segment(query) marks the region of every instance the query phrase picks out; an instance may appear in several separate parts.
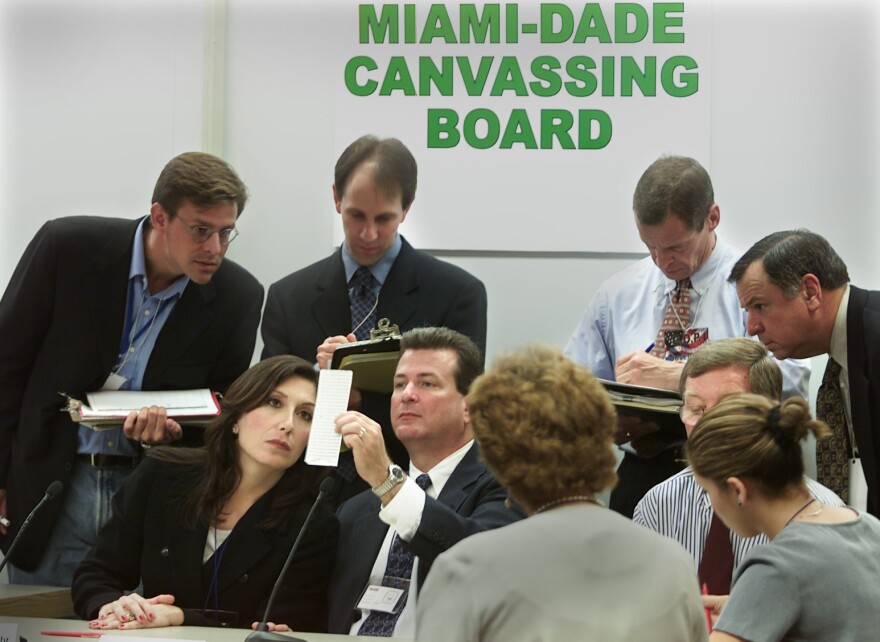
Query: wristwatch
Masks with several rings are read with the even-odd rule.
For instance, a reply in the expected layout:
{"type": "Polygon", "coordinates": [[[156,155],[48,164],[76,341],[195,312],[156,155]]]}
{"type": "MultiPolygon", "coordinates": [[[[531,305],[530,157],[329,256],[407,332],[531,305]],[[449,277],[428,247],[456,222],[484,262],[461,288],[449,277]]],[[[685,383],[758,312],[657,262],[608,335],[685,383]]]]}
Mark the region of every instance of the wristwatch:
{"type": "Polygon", "coordinates": [[[388,478],[381,484],[378,487],[372,488],[372,492],[379,498],[396,486],[404,482],[406,475],[400,466],[395,464],[391,464],[388,469],[388,478]]]}

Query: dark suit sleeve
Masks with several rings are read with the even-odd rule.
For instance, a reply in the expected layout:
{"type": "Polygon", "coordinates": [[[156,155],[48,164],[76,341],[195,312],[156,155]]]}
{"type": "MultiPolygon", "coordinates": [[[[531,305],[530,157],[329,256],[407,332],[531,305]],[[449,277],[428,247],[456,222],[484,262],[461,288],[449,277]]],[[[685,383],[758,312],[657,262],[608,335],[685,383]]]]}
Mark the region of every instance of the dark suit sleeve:
{"type": "Polygon", "coordinates": [[[143,549],[146,509],[155,477],[155,463],[150,459],[145,459],[125,482],[112,501],[112,516],[100,531],[95,544],[74,574],[71,591],[75,611],[82,619],[94,619],[102,606],[117,599],[126,592],[138,587],[141,577],[141,564],[143,549]]]}
{"type": "Polygon", "coordinates": [[[261,334],[264,345],[260,359],[264,359],[274,356],[286,354],[293,354],[293,348],[286,338],[286,332],[287,324],[285,320],[283,306],[280,299],[280,289],[276,283],[269,287],[261,328],[261,334]]]}
{"type": "Polygon", "coordinates": [[[22,401],[36,356],[42,344],[53,316],[53,303],[55,299],[56,245],[51,221],[40,229],[25,251],[16,268],[0,303],[0,336],[5,337],[0,343],[0,447],[0,488],[5,488],[12,440],[19,421],[22,401]]]}
{"type": "Polygon", "coordinates": [[[464,503],[456,510],[439,500],[427,496],[419,527],[409,546],[420,560],[420,564],[430,564],[438,556],[463,539],[476,533],[500,527],[521,519],[523,515],[518,509],[505,507],[507,492],[488,471],[484,471],[478,478],[464,503]]]}
{"type": "Polygon", "coordinates": [[[242,311],[237,325],[230,334],[228,343],[222,350],[218,360],[210,375],[210,388],[224,393],[229,385],[251,365],[260,319],[263,300],[263,288],[248,274],[229,296],[235,296],[237,308],[242,311]]]}

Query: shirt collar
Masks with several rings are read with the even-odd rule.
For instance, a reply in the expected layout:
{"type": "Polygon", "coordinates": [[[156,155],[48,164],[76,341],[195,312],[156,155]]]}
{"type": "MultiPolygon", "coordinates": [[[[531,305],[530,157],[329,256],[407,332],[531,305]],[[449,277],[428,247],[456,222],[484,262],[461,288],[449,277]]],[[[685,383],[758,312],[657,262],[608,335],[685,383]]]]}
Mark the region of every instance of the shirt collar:
{"type": "MultiPolygon", "coordinates": [[[[144,246],[144,230],[149,217],[145,216],[137,226],[134,237],[132,255],[129,274],[129,283],[133,280],[137,280],[143,289],[147,287],[147,279],[144,246]]],[[[173,284],[162,293],[164,299],[181,294],[189,282],[189,277],[182,275],[175,280],[173,284]]]]}
{"type": "MultiPolygon", "coordinates": [[[[725,253],[722,249],[721,240],[716,232],[715,239],[715,244],[709,256],[705,261],[690,278],[692,289],[696,291],[700,296],[704,296],[710,286],[723,259],[725,253]]],[[[678,282],[667,277],[660,271],[662,278],[661,282],[658,287],[658,300],[662,301],[665,297],[669,295],[677,288],[678,282]]]]}
{"type": "Polygon", "coordinates": [[[847,284],[840,302],[832,331],[829,354],[841,367],[845,372],[847,369],[847,355],[848,351],[847,340],[847,312],[850,293],[850,285],[847,284]]]}
{"type": "MultiPolygon", "coordinates": [[[[442,460],[429,471],[427,471],[431,479],[431,484],[438,496],[456,468],[463,459],[474,443],[473,438],[462,447],[442,460]]],[[[410,463],[410,477],[415,479],[426,471],[420,471],[414,464],[410,463]]]]}
{"type": "MultiPolygon", "coordinates": [[[[368,268],[376,280],[383,285],[394,263],[402,248],[402,237],[397,233],[394,243],[382,256],[378,261],[368,268]]],[[[346,283],[349,282],[354,274],[360,266],[349,251],[344,241],[341,246],[341,254],[346,276],[346,283]]]]}

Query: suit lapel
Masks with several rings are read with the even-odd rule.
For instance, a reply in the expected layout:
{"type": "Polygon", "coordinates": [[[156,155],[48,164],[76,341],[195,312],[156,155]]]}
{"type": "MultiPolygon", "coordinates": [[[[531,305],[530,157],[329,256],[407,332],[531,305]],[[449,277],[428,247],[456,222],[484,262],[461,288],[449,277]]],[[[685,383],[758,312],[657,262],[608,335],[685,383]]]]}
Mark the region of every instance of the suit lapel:
{"type": "MultiPolygon", "coordinates": [[[[271,490],[257,501],[238,522],[226,542],[219,567],[218,587],[221,594],[231,586],[236,583],[273,550],[273,540],[283,540],[289,526],[277,527],[272,531],[258,529],[257,525],[265,518],[275,493],[271,490]],[[278,535],[274,538],[270,533],[278,535]]],[[[207,564],[213,564],[210,559],[207,564]]]]}
{"type": "Polygon", "coordinates": [[[408,324],[417,310],[411,296],[418,288],[418,257],[416,252],[405,239],[401,236],[402,244],[401,251],[391,268],[381,290],[377,310],[377,318],[388,318],[392,324],[396,324],[403,330],[408,324]]]}
{"type": "Polygon", "coordinates": [[[179,362],[176,356],[185,352],[187,348],[201,336],[203,332],[214,320],[215,316],[209,305],[216,295],[215,286],[212,281],[202,286],[190,281],[168,317],[157,338],[144,375],[144,388],[151,387],[164,382],[162,378],[165,372],[179,362]]]}
{"type": "Polygon", "coordinates": [[[93,259],[95,268],[95,277],[84,282],[82,287],[91,289],[89,297],[92,303],[93,326],[104,372],[108,374],[118,357],[123,331],[126,303],[128,295],[128,279],[131,263],[133,237],[139,221],[132,221],[131,225],[112,230],[104,246],[93,259]]]}
{"type": "Polygon", "coordinates": [[[315,282],[316,293],[311,304],[312,313],[324,336],[334,336],[341,333],[346,335],[351,329],[351,308],[348,293],[345,272],[340,253],[337,252],[326,260],[322,270],[315,282]],[[344,329],[338,324],[344,319],[344,329]]]}
{"type": "MultiPolygon", "coordinates": [[[[851,285],[849,304],[847,310],[847,372],[849,380],[850,408],[854,431],[869,489],[876,488],[877,464],[874,455],[876,448],[869,401],[870,391],[870,375],[866,358],[870,342],[865,332],[864,314],[865,316],[868,292],[851,285]]],[[[880,498],[869,496],[869,503],[876,503],[880,498]]]]}
{"type": "Polygon", "coordinates": [[[469,491],[485,468],[484,464],[478,459],[478,448],[476,440],[455,469],[438,497],[438,501],[458,512],[460,508],[469,495],[469,491]]]}

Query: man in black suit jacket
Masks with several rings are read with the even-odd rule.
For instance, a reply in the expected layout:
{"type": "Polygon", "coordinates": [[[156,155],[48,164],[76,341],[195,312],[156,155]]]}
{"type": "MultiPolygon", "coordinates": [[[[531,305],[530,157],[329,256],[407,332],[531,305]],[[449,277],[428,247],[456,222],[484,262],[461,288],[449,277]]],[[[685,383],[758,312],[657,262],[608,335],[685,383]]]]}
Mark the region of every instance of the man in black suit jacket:
{"type": "MultiPolygon", "coordinates": [[[[378,319],[387,318],[402,331],[417,327],[449,327],[469,337],[485,353],[487,300],[484,284],[464,270],[417,250],[398,234],[398,225],[404,221],[415,196],[417,173],[416,160],[399,140],[364,136],[350,145],[337,160],[333,190],[336,211],[342,216],[345,241],[339,251],[278,281],[269,288],[261,330],[264,343],[262,358],[288,353],[317,362],[323,368],[328,367],[337,346],[367,337],[378,319]],[[368,269],[373,280],[367,298],[375,308],[356,331],[352,311],[357,269],[368,269]]],[[[361,410],[383,426],[385,439],[393,460],[406,466],[407,453],[394,436],[388,418],[388,394],[364,393],[361,410]]],[[[348,465],[340,468],[346,483],[339,485],[340,500],[364,489],[348,465]]]]}
{"type": "Polygon", "coordinates": [[[371,488],[343,504],[338,511],[341,529],[337,558],[329,589],[330,603],[329,632],[356,633],[366,627],[374,634],[384,626],[384,635],[413,637],[416,595],[436,557],[470,534],[509,524],[523,516],[520,511],[505,506],[506,493],[480,459],[465,406],[465,395],[472,381],[482,371],[482,357],[473,342],[457,332],[443,328],[420,328],[403,334],[402,355],[397,367],[391,404],[391,418],[394,430],[411,457],[408,477],[386,454],[380,425],[357,411],[348,411],[337,420],[337,428],[347,446],[352,449],[358,473],[371,488]],[[387,596],[385,586],[407,587],[395,604],[400,619],[367,608],[360,600],[363,593],[387,596]],[[410,552],[416,557],[410,576],[393,580],[384,576],[388,569],[389,551],[410,552]]]}
{"type": "Polygon", "coordinates": [[[203,153],[185,153],[168,162],[156,185],[149,217],[136,221],[96,217],[70,217],[47,222],[26,248],[0,304],[0,390],[0,514],[11,519],[11,528],[1,527],[4,551],[52,480],[63,481],[65,492],[38,513],[11,558],[10,575],[12,581],[69,586],[73,571],[92,544],[105,514],[94,509],[99,497],[106,500],[132,470],[145,446],[177,440],[182,428],[160,408],[146,408],[129,416],[122,427],[97,433],[72,422],[59,391],[81,399],[84,393],[101,389],[165,390],[207,387],[222,392],[251,362],[264,290],[248,272],[222,257],[235,234],[234,225],[246,202],[246,187],[223,160],[203,153]]]}
{"type": "MultiPolygon", "coordinates": [[[[817,234],[801,229],[770,234],[750,248],[733,268],[730,278],[736,285],[741,304],[748,313],[748,332],[758,337],[778,359],[803,358],[824,354],[830,356],[826,373],[830,385],[844,390],[842,434],[833,436],[830,443],[839,442],[840,451],[836,458],[818,455],[817,478],[851,505],[880,516],[880,292],[863,290],[850,284],[846,265],[826,240],[817,234]],[[839,363],[837,379],[832,378],[839,363]]],[[[821,387],[817,415],[834,427],[831,408],[822,403],[821,387]]],[[[824,448],[819,443],[817,453],[824,448]]]]}

